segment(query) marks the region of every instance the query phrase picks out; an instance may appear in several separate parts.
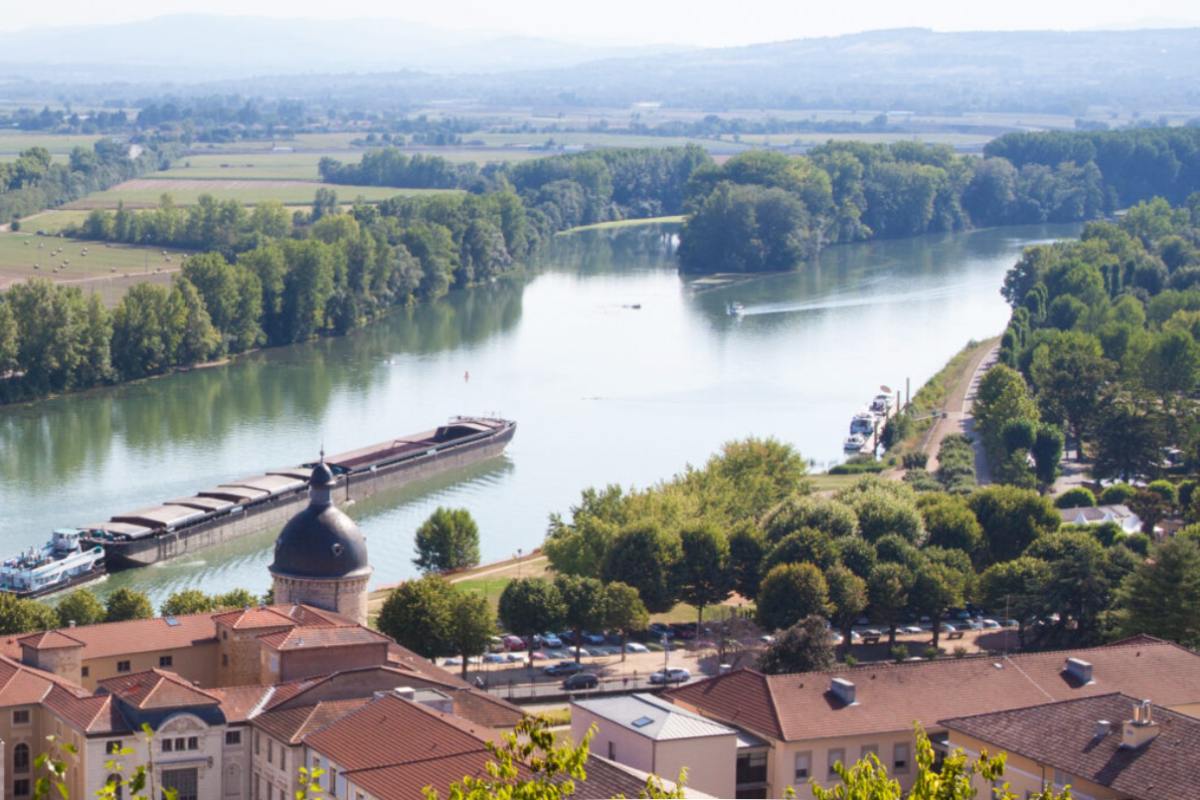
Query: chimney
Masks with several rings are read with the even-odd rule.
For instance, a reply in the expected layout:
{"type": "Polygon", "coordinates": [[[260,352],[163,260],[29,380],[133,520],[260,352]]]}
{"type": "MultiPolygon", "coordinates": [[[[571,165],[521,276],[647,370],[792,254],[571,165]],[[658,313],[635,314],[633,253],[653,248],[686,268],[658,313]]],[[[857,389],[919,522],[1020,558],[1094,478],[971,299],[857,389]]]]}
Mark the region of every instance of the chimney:
{"type": "Polygon", "coordinates": [[[1089,662],[1076,658],[1066,658],[1065,671],[1073,678],[1084,684],[1088,684],[1093,682],[1093,665],[1089,662]]]}
{"type": "Polygon", "coordinates": [[[840,701],[846,705],[854,705],[856,702],[856,691],[855,684],[848,680],[841,678],[833,678],[831,681],[830,690],[840,701]]]}
{"type": "Polygon", "coordinates": [[[724,675],[729,673],[732,669],[731,665],[727,663],[720,664],[718,669],[720,675],[724,675]]]}
{"type": "Polygon", "coordinates": [[[1135,705],[1133,709],[1133,719],[1124,722],[1121,747],[1127,749],[1138,749],[1144,746],[1158,736],[1159,726],[1152,720],[1152,709],[1151,702],[1147,699],[1135,705]]]}
{"type": "Polygon", "coordinates": [[[1106,737],[1111,732],[1112,726],[1110,720],[1099,720],[1096,725],[1094,737],[1096,739],[1100,739],[1106,737]]]}
{"type": "Polygon", "coordinates": [[[75,628],[76,626],[76,621],[72,619],[68,621],[68,627],[71,628],[75,628]]]}
{"type": "Polygon", "coordinates": [[[407,686],[402,686],[396,687],[392,690],[393,695],[401,699],[415,702],[415,689],[407,686]]]}

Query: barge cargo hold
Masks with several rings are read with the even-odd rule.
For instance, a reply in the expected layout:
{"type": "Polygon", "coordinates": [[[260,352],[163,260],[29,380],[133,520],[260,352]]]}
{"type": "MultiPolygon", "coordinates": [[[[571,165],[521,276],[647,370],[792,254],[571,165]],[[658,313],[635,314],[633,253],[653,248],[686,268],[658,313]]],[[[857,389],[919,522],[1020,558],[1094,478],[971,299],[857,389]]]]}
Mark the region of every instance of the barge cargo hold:
{"type": "MultiPolygon", "coordinates": [[[[103,546],[108,571],[145,566],[191,553],[285,523],[307,500],[307,480],[314,462],[222,484],[189,497],[171,500],[156,506],[114,516],[108,521],[80,527],[85,546],[103,546]]],[[[442,427],[325,458],[336,477],[336,497],[354,500],[500,455],[516,431],[515,421],[480,417],[455,417],[442,427]]]]}

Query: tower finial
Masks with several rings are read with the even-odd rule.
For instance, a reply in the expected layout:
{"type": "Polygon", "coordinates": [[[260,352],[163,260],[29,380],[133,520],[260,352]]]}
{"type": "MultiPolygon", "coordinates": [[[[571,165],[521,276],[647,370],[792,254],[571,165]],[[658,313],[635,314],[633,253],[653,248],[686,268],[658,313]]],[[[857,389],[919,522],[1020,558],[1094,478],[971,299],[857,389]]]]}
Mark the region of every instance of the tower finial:
{"type": "Polygon", "coordinates": [[[323,440],[322,441],[320,447],[319,455],[319,459],[320,463],[324,463],[325,459],[325,450],[323,440]]]}

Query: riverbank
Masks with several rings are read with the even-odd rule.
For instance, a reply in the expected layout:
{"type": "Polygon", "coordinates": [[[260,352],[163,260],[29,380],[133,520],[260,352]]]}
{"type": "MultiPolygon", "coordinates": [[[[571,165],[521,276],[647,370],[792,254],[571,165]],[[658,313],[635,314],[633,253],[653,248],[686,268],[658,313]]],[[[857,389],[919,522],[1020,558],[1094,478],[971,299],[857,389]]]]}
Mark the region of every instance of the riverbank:
{"type": "Polygon", "coordinates": [[[683,222],[686,218],[683,214],[645,218],[635,218],[602,222],[579,226],[561,231],[554,235],[559,236],[585,231],[608,230],[660,224],[678,224],[683,222]]]}

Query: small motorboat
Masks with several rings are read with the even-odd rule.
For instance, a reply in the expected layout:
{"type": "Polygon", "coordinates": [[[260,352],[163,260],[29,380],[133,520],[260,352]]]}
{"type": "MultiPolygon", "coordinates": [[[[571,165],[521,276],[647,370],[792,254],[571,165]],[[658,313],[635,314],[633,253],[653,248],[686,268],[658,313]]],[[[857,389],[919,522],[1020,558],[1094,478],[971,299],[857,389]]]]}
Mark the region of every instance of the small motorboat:
{"type": "Polygon", "coordinates": [[[727,303],[726,311],[728,316],[740,317],[745,313],[745,309],[742,303],[736,302],[727,303]]]}
{"type": "Polygon", "coordinates": [[[860,451],[867,441],[863,435],[859,434],[852,434],[844,440],[844,451],[849,452],[856,452],[860,451]]]}
{"type": "Polygon", "coordinates": [[[852,418],[849,430],[850,434],[860,434],[866,436],[873,434],[875,430],[876,423],[876,419],[875,415],[869,412],[859,412],[852,418]]]}

